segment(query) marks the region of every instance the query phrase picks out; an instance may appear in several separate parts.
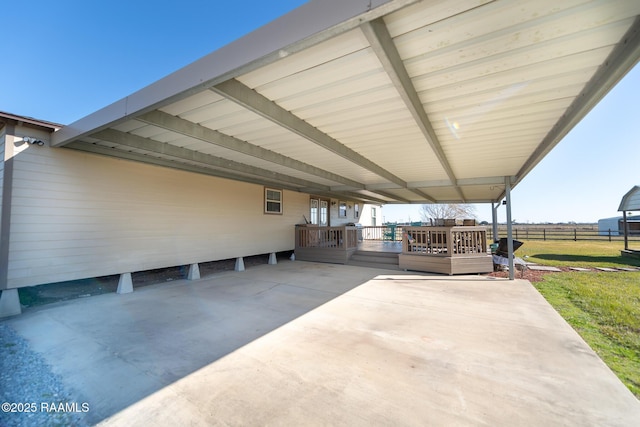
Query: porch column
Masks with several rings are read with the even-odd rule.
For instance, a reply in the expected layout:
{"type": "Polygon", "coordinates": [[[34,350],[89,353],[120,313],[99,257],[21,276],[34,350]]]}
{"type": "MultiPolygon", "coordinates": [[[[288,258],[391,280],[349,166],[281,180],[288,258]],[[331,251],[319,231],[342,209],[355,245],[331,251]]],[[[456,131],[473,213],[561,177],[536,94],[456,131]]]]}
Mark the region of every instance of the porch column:
{"type": "Polygon", "coordinates": [[[18,289],[14,288],[15,289],[5,289],[1,291],[0,300],[0,318],[5,317],[21,314],[21,308],[19,298],[18,289]]]}
{"type": "Polygon", "coordinates": [[[188,277],[187,275],[187,280],[196,280],[200,279],[200,274],[199,267],[198,263],[194,263],[189,266],[188,277]]]}
{"type": "Polygon", "coordinates": [[[133,286],[131,273],[124,273],[120,275],[120,276],[116,293],[121,294],[129,293],[133,292],[133,286]]]}
{"type": "Polygon", "coordinates": [[[514,263],[513,245],[512,224],[511,201],[511,182],[510,177],[505,177],[505,189],[506,201],[507,223],[507,237],[508,259],[509,276],[509,280],[515,280],[514,263]]]}
{"type": "Polygon", "coordinates": [[[235,266],[234,270],[238,272],[245,271],[244,260],[243,262],[243,257],[239,257],[237,258],[236,259],[235,266]]]}
{"type": "Polygon", "coordinates": [[[277,258],[275,253],[270,253],[268,263],[270,265],[276,265],[277,263],[277,258]]]}
{"type": "Polygon", "coordinates": [[[498,241],[499,240],[498,233],[498,228],[497,211],[500,206],[500,202],[499,202],[494,205],[493,201],[492,204],[492,235],[494,243],[498,241]]]}

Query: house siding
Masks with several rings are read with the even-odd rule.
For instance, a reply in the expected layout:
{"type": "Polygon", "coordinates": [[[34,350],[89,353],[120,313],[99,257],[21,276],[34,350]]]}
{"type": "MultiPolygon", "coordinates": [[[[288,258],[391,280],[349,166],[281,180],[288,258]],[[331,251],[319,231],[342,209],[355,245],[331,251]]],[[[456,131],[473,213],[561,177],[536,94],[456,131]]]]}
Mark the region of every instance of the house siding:
{"type": "Polygon", "coordinates": [[[382,226],[382,206],[378,205],[369,204],[365,204],[360,207],[361,211],[359,221],[363,226],[382,226]],[[375,222],[372,215],[372,208],[376,208],[376,213],[375,222]]]}
{"type": "Polygon", "coordinates": [[[12,288],[202,262],[294,249],[294,224],[301,222],[308,209],[309,195],[290,191],[283,192],[283,215],[267,215],[263,213],[264,187],[256,185],[80,152],[69,149],[32,146],[24,146],[15,154],[8,277],[8,287],[12,288]]]}

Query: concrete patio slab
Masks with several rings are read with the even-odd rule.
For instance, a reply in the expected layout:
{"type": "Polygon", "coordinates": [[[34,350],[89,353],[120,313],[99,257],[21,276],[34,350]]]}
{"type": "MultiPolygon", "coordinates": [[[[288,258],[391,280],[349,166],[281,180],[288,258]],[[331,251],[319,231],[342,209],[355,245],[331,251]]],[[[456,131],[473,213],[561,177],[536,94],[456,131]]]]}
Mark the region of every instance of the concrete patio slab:
{"type": "Polygon", "coordinates": [[[282,261],[277,264],[254,267],[242,272],[228,272],[190,281],[184,280],[143,288],[126,295],[108,294],[28,310],[21,316],[4,320],[42,354],[80,402],[90,403],[86,421],[111,426],[146,425],[494,425],[525,425],[628,426],[640,419],[640,403],[526,280],[512,281],[479,276],[447,277],[337,265],[282,261]]]}

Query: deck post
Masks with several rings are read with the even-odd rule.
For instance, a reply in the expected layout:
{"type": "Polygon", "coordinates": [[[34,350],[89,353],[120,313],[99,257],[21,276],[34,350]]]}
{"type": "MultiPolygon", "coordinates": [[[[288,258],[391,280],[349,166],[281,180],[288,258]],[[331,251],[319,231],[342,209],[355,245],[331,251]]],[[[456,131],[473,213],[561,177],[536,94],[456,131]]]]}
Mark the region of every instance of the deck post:
{"type": "Polygon", "coordinates": [[[236,259],[235,266],[234,270],[237,272],[245,271],[244,260],[243,262],[243,257],[239,257],[237,258],[236,259]]]}
{"type": "Polygon", "coordinates": [[[628,243],[628,230],[627,215],[626,210],[623,210],[623,220],[624,240],[624,250],[627,251],[629,250],[628,243]]]}
{"type": "Polygon", "coordinates": [[[187,275],[187,280],[196,280],[200,279],[200,274],[199,267],[198,263],[194,263],[189,266],[188,277],[187,275]]]}
{"type": "Polygon", "coordinates": [[[133,286],[131,273],[122,273],[120,276],[116,293],[121,294],[129,293],[133,292],[133,286]]]}
{"type": "Polygon", "coordinates": [[[511,204],[511,182],[510,177],[505,177],[505,189],[506,201],[507,223],[507,237],[508,259],[509,276],[509,280],[514,280],[515,278],[514,266],[513,241],[512,219],[511,204]]]}
{"type": "Polygon", "coordinates": [[[277,258],[275,253],[270,253],[268,261],[269,266],[270,265],[276,265],[277,263],[277,258]]]}
{"type": "Polygon", "coordinates": [[[12,289],[5,289],[1,291],[0,300],[0,318],[12,316],[21,314],[21,307],[19,299],[18,288],[12,289]]]}

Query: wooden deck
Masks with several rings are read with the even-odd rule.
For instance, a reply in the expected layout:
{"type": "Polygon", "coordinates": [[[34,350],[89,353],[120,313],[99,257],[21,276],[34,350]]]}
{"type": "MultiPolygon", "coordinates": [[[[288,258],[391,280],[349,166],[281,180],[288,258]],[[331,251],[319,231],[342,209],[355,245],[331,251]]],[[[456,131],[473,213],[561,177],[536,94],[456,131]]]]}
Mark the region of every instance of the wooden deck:
{"type": "Polygon", "coordinates": [[[383,252],[381,253],[395,253],[399,254],[402,253],[402,241],[385,241],[365,240],[358,243],[357,247],[357,251],[383,252]]]}
{"type": "Polygon", "coordinates": [[[469,226],[436,227],[430,226],[404,226],[397,234],[395,229],[391,240],[372,240],[362,239],[363,233],[355,227],[346,226],[336,227],[296,226],[296,240],[295,255],[297,260],[347,264],[356,253],[371,252],[398,254],[398,265],[399,269],[448,274],[464,274],[487,273],[493,271],[493,264],[491,256],[488,252],[485,227],[469,226]]]}
{"type": "Polygon", "coordinates": [[[492,258],[487,249],[486,228],[479,226],[462,226],[424,227],[404,227],[402,246],[402,251],[399,257],[399,265],[400,269],[422,271],[453,275],[458,274],[464,274],[487,273],[493,271],[493,263],[492,258]]]}

